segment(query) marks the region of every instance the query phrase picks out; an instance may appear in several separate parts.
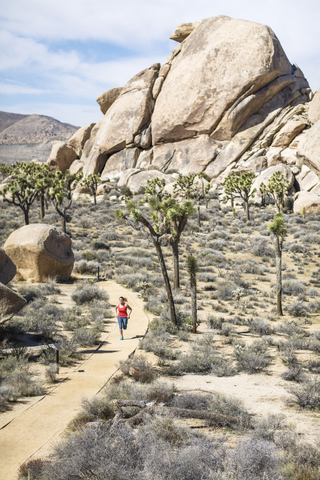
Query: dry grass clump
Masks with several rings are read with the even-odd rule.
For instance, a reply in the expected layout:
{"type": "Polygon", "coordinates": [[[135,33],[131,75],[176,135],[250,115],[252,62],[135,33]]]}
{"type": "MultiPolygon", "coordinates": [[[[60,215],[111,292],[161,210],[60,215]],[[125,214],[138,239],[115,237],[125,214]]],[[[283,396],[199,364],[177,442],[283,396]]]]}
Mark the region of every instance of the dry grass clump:
{"type": "Polygon", "coordinates": [[[78,306],[79,305],[80,305],[91,302],[94,300],[99,300],[108,301],[108,296],[106,292],[98,287],[94,285],[85,285],[72,294],[72,298],[78,306]]]}

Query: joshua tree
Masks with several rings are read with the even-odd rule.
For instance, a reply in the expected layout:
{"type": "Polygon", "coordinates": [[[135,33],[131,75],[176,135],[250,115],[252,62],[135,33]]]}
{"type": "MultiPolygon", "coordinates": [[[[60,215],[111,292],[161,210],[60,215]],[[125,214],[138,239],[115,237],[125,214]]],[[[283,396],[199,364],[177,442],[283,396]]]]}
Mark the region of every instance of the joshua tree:
{"type": "Polygon", "coordinates": [[[180,204],[176,201],[172,202],[167,212],[167,216],[170,221],[170,227],[171,237],[169,238],[169,242],[172,248],[173,255],[174,273],[174,288],[176,289],[180,288],[179,249],[179,245],[181,236],[189,218],[189,217],[193,215],[195,211],[194,206],[191,201],[187,200],[182,204],[180,204]]]}
{"type": "Polygon", "coordinates": [[[71,207],[72,201],[72,192],[82,177],[82,173],[76,175],[76,176],[70,174],[68,169],[64,175],[61,171],[57,171],[54,176],[49,192],[50,199],[56,211],[61,217],[61,226],[62,230],[66,233],[66,223],[68,220],[68,215],[67,210],[71,207]]]}
{"type": "Polygon", "coordinates": [[[194,182],[195,178],[196,178],[196,174],[190,174],[184,176],[180,175],[173,187],[174,191],[174,193],[178,195],[187,199],[193,199],[196,197],[197,193],[197,182],[194,182]]]}
{"type": "Polygon", "coordinates": [[[268,190],[274,198],[279,214],[282,210],[284,205],[284,199],[290,185],[290,183],[284,176],[281,171],[276,171],[269,180],[268,185],[268,190]]]}
{"type": "Polygon", "coordinates": [[[191,303],[192,325],[192,332],[196,334],[197,324],[197,287],[196,276],[198,271],[197,258],[194,256],[187,256],[187,270],[189,274],[191,291],[191,303]]]}
{"type": "Polygon", "coordinates": [[[94,198],[94,205],[96,205],[96,196],[98,184],[101,177],[101,174],[97,174],[93,175],[94,174],[89,174],[88,176],[81,181],[81,185],[85,186],[85,187],[89,188],[94,198]]]}
{"type": "Polygon", "coordinates": [[[255,193],[256,189],[252,190],[252,186],[255,175],[253,172],[246,172],[239,175],[232,173],[227,176],[222,184],[225,188],[226,197],[231,199],[237,197],[241,197],[244,202],[244,209],[246,212],[246,218],[248,222],[250,220],[249,205],[249,200],[255,193]]]}
{"type": "Polygon", "coordinates": [[[38,193],[37,198],[40,202],[40,216],[42,220],[45,215],[45,203],[47,202],[46,197],[52,184],[54,177],[54,175],[50,168],[47,164],[37,165],[37,168],[35,172],[35,187],[38,193]]]}
{"type": "Polygon", "coordinates": [[[152,211],[153,219],[158,226],[161,221],[166,234],[168,234],[166,239],[172,248],[174,268],[174,289],[180,288],[179,263],[179,245],[182,234],[189,218],[189,217],[195,213],[195,208],[193,204],[190,200],[186,200],[182,203],[174,199],[163,193],[165,181],[156,177],[155,179],[148,181],[148,185],[145,190],[146,198],[152,211]]]}
{"type": "Polygon", "coordinates": [[[19,207],[23,211],[24,215],[25,225],[29,225],[29,213],[31,206],[37,197],[38,191],[36,187],[36,182],[33,169],[35,164],[29,162],[29,164],[22,162],[14,165],[10,169],[5,171],[6,174],[12,174],[12,179],[2,187],[0,192],[3,198],[3,201],[10,203],[19,207]]]}
{"type": "Polygon", "coordinates": [[[156,250],[160,265],[165,285],[169,306],[171,320],[176,326],[177,322],[173,297],[170,283],[164,258],[161,245],[163,241],[168,239],[169,236],[167,232],[166,219],[162,214],[161,210],[156,211],[152,211],[152,220],[147,219],[137,207],[135,203],[131,201],[126,201],[126,212],[119,209],[116,212],[116,218],[119,220],[124,220],[131,226],[142,233],[143,235],[151,240],[156,250]]]}
{"type": "Polygon", "coordinates": [[[259,191],[261,195],[261,207],[265,207],[266,203],[266,197],[268,193],[268,189],[266,185],[262,182],[259,187],[259,191]]]}
{"type": "Polygon", "coordinates": [[[274,219],[272,223],[268,225],[268,229],[274,236],[274,242],[276,257],[276,280],[277,302],[277,314],[281,316],[283,315],[282,304],[282,252],[283,242],[285,235],[287,231],[284,219],[282,213],[278,213],[274,215],[274,219]]]}

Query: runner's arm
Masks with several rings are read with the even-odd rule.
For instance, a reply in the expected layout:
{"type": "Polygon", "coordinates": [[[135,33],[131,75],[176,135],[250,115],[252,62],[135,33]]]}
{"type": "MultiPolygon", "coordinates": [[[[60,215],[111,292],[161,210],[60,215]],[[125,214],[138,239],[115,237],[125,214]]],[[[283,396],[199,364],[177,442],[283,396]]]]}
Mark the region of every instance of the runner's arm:
{"type": "Polygon", "coordinates": [[[128,318],[129,320],[132,310],[132,309],[128,304],[126,305],[128,310],[129,310],[128,318]]]}

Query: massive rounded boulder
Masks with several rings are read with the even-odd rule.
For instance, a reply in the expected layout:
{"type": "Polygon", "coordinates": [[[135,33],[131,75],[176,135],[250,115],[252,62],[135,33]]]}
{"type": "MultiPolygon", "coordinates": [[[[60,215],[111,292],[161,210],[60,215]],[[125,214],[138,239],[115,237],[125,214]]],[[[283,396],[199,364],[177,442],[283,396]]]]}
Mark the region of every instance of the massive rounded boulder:
{"type": "Polygon", "coordinates": [[[11,281],[15,275],[16,273],[16,266],[4,251],[0,249],[0,282],[5,285],[11,281]]]}
{"type": "Polygon", "coordinates": [[[22,227],[11,234],[4,245],[4,249],[6,253],[15,264],[17,268],[17,275],[23,280],[31,282],[43,282],[47,279],[53,277],[60,281],[68,280],[72,271],[74,262],[74,258],[71,239],[59,229],[50,225],[40,224],[33,224],[22,227]]]}
{"type": "Polygon", "coordinates": [[[210,134],[217,129],[215,137],[230,140],[232,134],[239,129],[246,119],[287,84],[293,83],[292,67],[277,38],[268,26],[223,16],[217,16],[202,21],[186,39],[182,44],[181,52],[174,58],[171,68],[164,82],[156,103],[152,119],[152,127],[154,143],[172,142],[202,134],[210,134]],[[271,86],[257,95],[257,93],[268,85],[271,86]],[[275,86],[270,84],[277,78],[275,86]],[[292,78],[281,78],[288,75],[292,78]]]}

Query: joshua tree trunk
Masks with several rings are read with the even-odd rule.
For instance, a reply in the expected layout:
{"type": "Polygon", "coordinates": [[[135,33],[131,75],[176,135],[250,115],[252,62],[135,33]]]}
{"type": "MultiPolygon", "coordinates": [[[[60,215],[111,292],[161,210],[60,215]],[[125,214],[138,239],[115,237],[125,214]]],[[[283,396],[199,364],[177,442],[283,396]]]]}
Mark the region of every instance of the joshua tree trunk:
{"type": "Polygon", "coordinates": [[[277,314],[281,316],[283,316],[282,304],[282,243],[279,238],[275,235],[275,239],[276,265],[276,281],[277,303],[277,314]]]}
{"type": "Polygon", "coordinates": [[[65,215],[61,215],[61,227],[63,232],[66,233],[66,220],[65,215]]]}
{"type": "Polygon", "coordinates": [[[40,215],[41,219],[44,219],[45,215],[45,211],[44,194],[42,193],[40,193],[40,215]]]}
{"type": "Polygon", "coordinates": [[[249,221],[250,219],[249,204],[249,199],[247,198],[246,197],[244,201],[245,203],[246,217],[246,221],[249,221]]]}
{"type": "Polygon", "coordinates": [[[25,220],[25,225],[29,225],[29,209],[27,208],[22,208],[24,214],[25,220]]]}
{"type": "Polygon", "coordinates": [[[180,284],[179,265],[179,248],[178,243],[177,241],[173,241],[171,244],[173,253],[173,257],[174,277],[174,289],[178,289],[180,288],[180,284]]]}
{"type": "Polygon", "coordinates": [[[197,323],[197,301],[196,282],[196,278],[195,274],[190,276],[191,296],[191,303],[192,323],[192,333],[196,333],[197,323]]]}
{"type": "Polygon", "coordinates": [[[170,317],[173,324],[177,325],[176,313],[175,310],[174,301],[173,297],[170,283],[165,262],[162,251],[160,243],[154,239],[154,243],[157,253],[161,268],[162,273],[164,280],[169,305],[170,317]]]}

